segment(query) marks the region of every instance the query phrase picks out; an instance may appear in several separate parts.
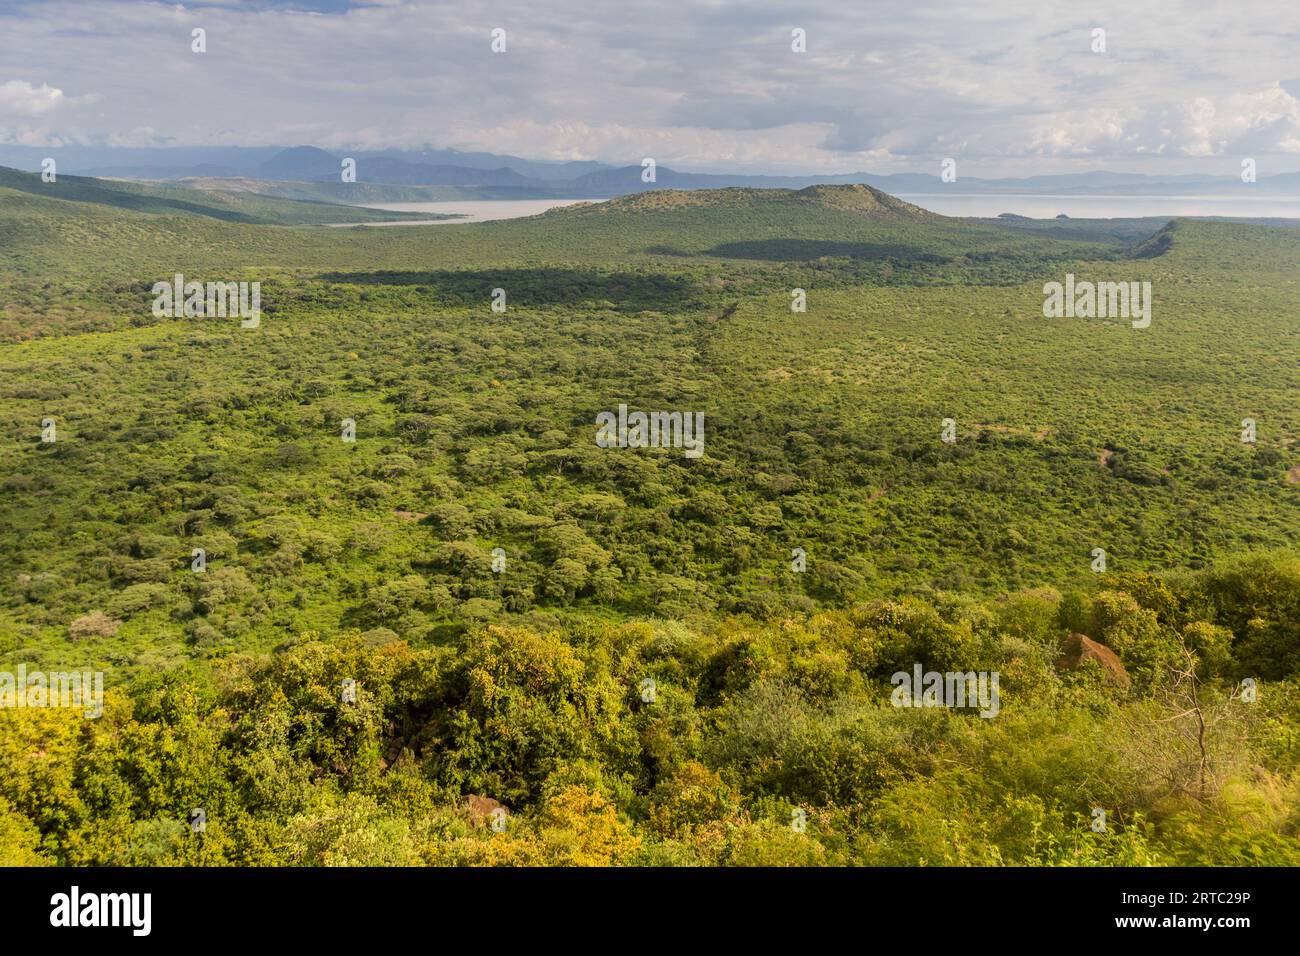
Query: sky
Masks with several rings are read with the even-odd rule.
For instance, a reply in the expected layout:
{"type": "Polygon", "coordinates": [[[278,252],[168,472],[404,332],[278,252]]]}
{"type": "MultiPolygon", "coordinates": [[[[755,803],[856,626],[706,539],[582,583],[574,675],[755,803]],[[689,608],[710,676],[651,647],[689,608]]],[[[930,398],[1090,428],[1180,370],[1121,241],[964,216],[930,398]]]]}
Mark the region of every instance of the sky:
{"type": "Polygon", "coordinates": [[[507,153],[527,158],[639,163],[645,156],[677,169],[785,173],[937,171],[949,156],[965,175],[1016,176],[1102,170],[1237,175],[1243,158],[1254,158],[1260,176],[1300,170],[1300,7],[1298,0],[1129,0],[1094,4],[1056,0],[739,2],[644,0],[531,0],[523,3],[311,0],[170,4],[131,0],[0,0],[0,145],[315,145],[334,150],[434,147],[507,153]],[[206,31],[206,53],[192,52],[192,30],[206,31]],[[505,30],[505,52],[492,52],[492,31],[505,30]],[[806,52],[791,49],[795,29],[806,34],[806,52]],[[1097,52],[1096,30],[1104,30],[1105,52],[1097,52]]]}

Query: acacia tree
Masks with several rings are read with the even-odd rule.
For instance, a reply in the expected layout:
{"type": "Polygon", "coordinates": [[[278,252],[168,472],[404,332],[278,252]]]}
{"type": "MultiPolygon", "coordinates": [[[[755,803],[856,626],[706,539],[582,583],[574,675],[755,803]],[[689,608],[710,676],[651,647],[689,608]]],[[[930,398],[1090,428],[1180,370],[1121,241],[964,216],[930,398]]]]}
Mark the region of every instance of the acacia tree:
{"type": "Polygon", "coordinates": [[[1163,705],[1173,713],[1158,722],[1171,727],[1177,755],[1175,786],[1191,792],[1203,803],[1215,793],[1227,768],[1227,761],[1245,752],[1246,709],[1254,699],[1240,683],[1226,694],[1205,679],[1204,658],[1214,656],[1218,644],[1201,642],[1204,646],[1198,650],[1188,642],[1212,629],[1191,626],[1179,637],[1179,661],[1168,668],[1168,682],[1163,692],[1163,705]]]}

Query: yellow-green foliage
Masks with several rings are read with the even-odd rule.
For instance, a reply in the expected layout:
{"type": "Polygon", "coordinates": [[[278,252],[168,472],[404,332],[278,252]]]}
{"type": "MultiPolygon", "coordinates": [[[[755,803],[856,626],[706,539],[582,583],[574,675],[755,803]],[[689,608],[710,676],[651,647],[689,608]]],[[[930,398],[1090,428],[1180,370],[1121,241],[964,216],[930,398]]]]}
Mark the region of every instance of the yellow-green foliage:
{"type": "Polygon", "coordinates": [[[1228,222],[984,222],[938,217],[863,187],[651,193],[515,221],[448,227],[344,230],[266,225],[334,217],[336,206],[66,178],[57,192],[5,173],[0,187],[0,667],[102,669],[110,685],[102,718],[67,709],[0,709],[0,861],[95,865],[679,865],[1296,863],[1300,560],[1295,554],[1300,438],[1295,402],[1300,231],[1228,222]],[[1153,282],[1154,321],[1140,332],[1123,320],[1042,318],[1042,286],[1065,276],[1153,282]],[[619,406],[704,413],[705,453],[596,447],[595,417],[619,406]],[[192,279],[261,282],[262,322],[152,315],[150,287],[179,272],[192,279]],[[892,707],[891,675],[915,668],[1000,674],[1000,713],[892,707]],[[1095,663],[1058,672],[1061,641],[1078,631],[1114,649],[1131,680],[1120,690],[1095,663]],[[1101,546],[1110,571],[1094,575],[1089,553],[1101,546]],[[1243,418],[1258,421],[1256,442],[1239,439],[1243,418]],[[507,312],[491,311],[493,289],[508,291],[507,312]],[[958,440],[938,440],[951,415],[958,440]]]}
{"type": "MultiPolygon", "coordinates": [[[[1226,624],[1241,598],[1230,570],[1161,580],[1112,580],[1075,608],[1047,589],[982,603],[910,599],[789,617],[767,624],[729,619],[710,632],[658,620],[542,630],[486,625],[441,648],[308,633],[276,654],[231,659],[216,670],[148,674],[108,693],[102,718],[58,708],[0,710],[0,846],[9,861],[83,864],[528,865],[998,865],[1295,864],[1300,823],[1300,769],[1294,747],[1297,674],[1257,680],[1258,699],[1244,702],[1238,684],[1261,629],[1285,633],[1289,591],[1252,592],[1251,624],[1241,633],[1226,624]],[[991,670],[1001,675],[1001,712],[988,720],[969,710],[892,707],[889,674],[915,661],[930,669],[991,670]],[[1091,668],[1062,673],[1052,665],[1069,616],[1083,613],[1142,680],[1122,691],[1091,668]],[[1191,652],[1206,732],[1206,770],[1176,675],[1191,652]],[[496,829],[470,796],[504,803],[505,825],[496,829]],[[201,834],[188,826],[196,807],[207,815],[201,834]],[[652,674],[657,692],[647,701],[639,687],[652,674]],[[1098,808],[1107,814],[1103,832],[1091,828],[1098,808]]],[[[1285,576],[1291,558],[1250,558],[1261,575],[1285,576]]]]}

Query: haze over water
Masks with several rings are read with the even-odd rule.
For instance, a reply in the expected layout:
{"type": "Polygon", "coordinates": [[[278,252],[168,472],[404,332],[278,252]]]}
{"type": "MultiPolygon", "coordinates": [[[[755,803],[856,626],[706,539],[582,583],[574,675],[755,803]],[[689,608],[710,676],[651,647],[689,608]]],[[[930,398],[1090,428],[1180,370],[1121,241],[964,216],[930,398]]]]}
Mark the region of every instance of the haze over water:
{"type": "Polygon", "coordinates": [[[500,200],[454,201],[368,204],[368,208],[400,212],[438,213],[459,216],[455,219],[398,221],[385,223],[372,223],[368,225],[439,225],[460,224],[517,218],[541,214],[549,209],[571,205],[579,202],[600,200],[564,199],[531,199],[527,200],[500,200]]]}
{"type": "Polygon", "coordinates": [[[1129,195],[961,194],[934,193],[920,194],[898,193],[899,198],[941,215],[961,217],[994,217],[1005,212],[1037,219],[1050,219],[1062,213],[1072,218],[1134,218],[1152,216],[1214,216],[1260,218],[1300,218],[1300,197],[1273,196],[1247,197],[1141,196],[1129,195]]]}
{"type": "MultiPolygon", "coordinates": [[[[1072,218],[1133,218],[1153,216],[1209,216],[1300,219],[1300,199],[1282,196],[1230,197],[1022,194],[967,195],[947,193],[898,193],[900,198],[933,212],[953,217],[995,217],[1005,212],[1037,219],[1051,219],[1062,213],[1072,218]]],[[[601,197],[588,200],[573,199],[483,200],[368,204],[369,208],[401,212],[441,213],[459,217],[445,220],[415,220],[366,224],[374,226],[417,225],[454,225],[534,216],[552,209],[586,201],[601,202],[601,197]]]]}

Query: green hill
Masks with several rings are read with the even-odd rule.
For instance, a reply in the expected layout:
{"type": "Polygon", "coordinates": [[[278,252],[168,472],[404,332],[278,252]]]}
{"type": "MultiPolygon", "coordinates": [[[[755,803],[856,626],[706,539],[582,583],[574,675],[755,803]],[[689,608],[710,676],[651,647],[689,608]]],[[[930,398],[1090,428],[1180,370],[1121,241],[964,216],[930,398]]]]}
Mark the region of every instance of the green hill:
{"type": "Polygon", "coordinates": [[[285,225],[391,221],[395,219],[439,218],[425,214],[397,214],[376,210],[336,206],[329,203],[259,196],[255,194],[91,178],[59,175],[54,182],[47,183],[38,175],[0,166],[0,201],[11,191],[68,202],[102,206],[158,215],[186,214],[235,223],[285,225]]]}
{"type": "Polygon", "coordinates": [[[177,184],[188,188],[212,192],[249,193],[279,198],[340,204],[429,202],[463,200],[485,200],[510,197],[493,195],[493,187],[419,186],[361,182],[354,183],[332,182],[287,182],[246,178],[210,178],[180,179],[177,184]]]}

